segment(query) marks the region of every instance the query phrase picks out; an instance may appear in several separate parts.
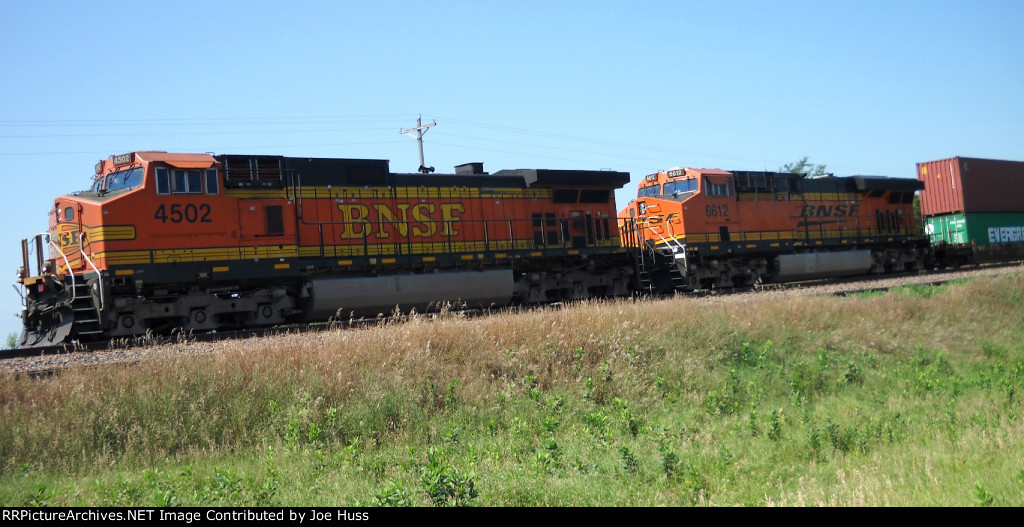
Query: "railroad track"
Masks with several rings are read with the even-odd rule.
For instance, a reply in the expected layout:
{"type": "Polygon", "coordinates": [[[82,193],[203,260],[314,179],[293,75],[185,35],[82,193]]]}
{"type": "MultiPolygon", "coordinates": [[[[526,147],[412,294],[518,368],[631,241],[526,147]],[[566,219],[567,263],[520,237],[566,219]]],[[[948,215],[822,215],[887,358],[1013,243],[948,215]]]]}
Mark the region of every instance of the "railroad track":
{"type": "MultiPolygon", "coordinates": [[[[347,328],[398,322],[407,317],[357,318],[342,322],[280,327],[246,330],[144,337],[87,343],[8,350],[0,350],[0,374],[9,373],[37,376],[48,375],[70,367],[84,367],[109,363],[130,364],[139,362],[139,351],[177,344],[193,348],[197,345],[227,340],[294,334],[328,330],[343,327],[347,328]]],[[[1021,261],[973,267],[968,269],[943,270],[864,277],[835,278],[798,282],[765,284],[759,286],[701,291],[688,296],[712,301],[743,297],[752,294],[817,295],[845,296],[869,292],[880,292],[908,285],[940,285],[967,278],[1013,273],[1024,269],[1021,261]]],[[[458,312],[460,316],[473,317],[488,314],[487,310],[467,310],[458,312]]]]}

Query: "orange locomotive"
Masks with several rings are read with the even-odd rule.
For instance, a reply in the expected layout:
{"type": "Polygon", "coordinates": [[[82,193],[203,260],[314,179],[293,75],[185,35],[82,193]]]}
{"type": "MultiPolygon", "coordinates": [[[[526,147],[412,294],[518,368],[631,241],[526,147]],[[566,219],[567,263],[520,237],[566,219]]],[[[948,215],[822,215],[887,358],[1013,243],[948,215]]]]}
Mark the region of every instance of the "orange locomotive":
{"type": "Polygon", "coordinates": [[[809,178],[801,174],[678,168],[646,176],[639,185],[637,198],[618,214],[624,246],[638,249],[638,279],[640,288],[661,291],[749,285],[763,281],[777,281],[922,269],[929,254],[928,242],[915,225],[912,202],[915,191],[921,188],[920,182],[904,179],[866,176],[809,178]]]}
{"type": "Polygon", "coordinates": [[[617,231],[613,192],[630,180],[627,173],[606,171],[508,170],[486,175],[478,162],[457,167],[455,175],[394,174],[384,160],[293,158],[270,156],[134,152],[99,161],[91,189],[55,199],[48,232],[23,241],[23,265],[18,274],[24,287],[22,347],[177,330],[217,330],[388,313],[398,306],[423,310],[443,300],[483,306],[629,294],[634,270],[617,231]]]}

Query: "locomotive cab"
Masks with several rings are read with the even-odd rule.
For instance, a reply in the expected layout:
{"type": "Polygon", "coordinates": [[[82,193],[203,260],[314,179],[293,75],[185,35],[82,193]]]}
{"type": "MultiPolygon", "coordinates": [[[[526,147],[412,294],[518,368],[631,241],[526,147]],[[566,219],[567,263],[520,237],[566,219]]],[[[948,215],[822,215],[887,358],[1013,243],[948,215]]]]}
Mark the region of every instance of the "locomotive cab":
{"type": "Polygon", "coordinates": [[[738,222],[739,209],[730,203],[737,201],[733,174],[721,170],[674,168],[669,170],[646,176],[639,186],[637,199],[630,203],[619,215],[620,228],[624,235],[632,238],[626,245],[635,245],[638,241],[652,249],[657,246],[664,246],[672,253],[685,253],[686,228],[695,225],[702,217],[710,229],[719,231],[721,239],[728,239],[729,226],[738,222]]]}

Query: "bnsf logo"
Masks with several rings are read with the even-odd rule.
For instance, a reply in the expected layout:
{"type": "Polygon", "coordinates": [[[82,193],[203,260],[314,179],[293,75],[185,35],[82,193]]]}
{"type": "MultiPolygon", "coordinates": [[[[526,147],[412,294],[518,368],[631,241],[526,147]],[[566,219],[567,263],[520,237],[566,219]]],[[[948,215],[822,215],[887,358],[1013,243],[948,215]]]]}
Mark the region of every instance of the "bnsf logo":
{"type": "Polygon", "coordinates": [[[70,255],[78,252],[81,247],[80,231],[78,229],[78,225],[74,223],[60,223],[55,230],[55,235],[58,246],[65,255],[70,255]]]}
{"type": "Polygon", "coordinates": [[[844,217],[855,216],[859,210],[859,204],[840,204],[838,205],[808,205],[804,206],[801,213],[801,217],[844,217]]]}
{"type": "Polygon", "coordinates": [[[465,206],[461,203],[420,203],[414,204],[400,203],[393,206],[378,203],[370,205],[356,204],[338,204],[341,215],[340,239],[361,239],[365,238],[390,239],[393,233],[403,238],[429,239],[439,234],[446,237],[459,236],[458,223],[465,211],[465,206]]]}

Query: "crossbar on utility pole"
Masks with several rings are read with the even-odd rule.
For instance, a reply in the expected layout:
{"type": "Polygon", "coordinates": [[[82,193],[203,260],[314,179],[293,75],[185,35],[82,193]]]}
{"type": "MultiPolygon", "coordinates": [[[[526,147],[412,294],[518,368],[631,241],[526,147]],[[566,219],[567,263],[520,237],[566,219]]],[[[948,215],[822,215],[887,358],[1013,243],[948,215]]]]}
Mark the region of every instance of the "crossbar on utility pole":
{"type": "Polygon", "coordinates": [[[422,138],[428,129],[436,125],[436,120],[426,125],[421,124],[421,114],[417,119],[417,126],[413,128],[400,130],[401,134],[409,135],[417,140],[419,149],[419,160],[420,164],[419,168],[419,172],[425,174],[434,171],[433,167],[426,167],[424,159],[423,146],[422,138]]]}

